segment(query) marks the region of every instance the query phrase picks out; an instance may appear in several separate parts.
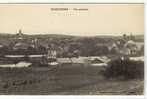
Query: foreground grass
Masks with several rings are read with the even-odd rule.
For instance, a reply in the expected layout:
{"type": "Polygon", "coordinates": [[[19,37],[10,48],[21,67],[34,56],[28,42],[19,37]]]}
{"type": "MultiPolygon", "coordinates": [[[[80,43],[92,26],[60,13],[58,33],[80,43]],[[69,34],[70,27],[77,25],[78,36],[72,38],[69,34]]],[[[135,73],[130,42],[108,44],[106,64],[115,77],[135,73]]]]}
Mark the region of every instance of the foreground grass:
{"type": "Polygon", "coordinates": [[[20,68],[16,69],[16,68],[9,69],[11,68],[1,68],[0,71],[0,94],[18,94],[25,95],[23,94],[30,95],[37,94],[41,95],[45,95],[49,94],[54,95],[64,95],[62,94],[70,95],[74,95],[72,94],[79,95],[88,95],[86,94],[95,95],[130,95],[128,94],[135,95],[135,94],[139,95],[143,94],[143,80],[141,80],[137,79],[124,81],[111,79],[112,80],[105,79],[101,73],[101,70],[105,69],[102,67],[95,67],[71,64],[67,64],[65,65],[53,67],[38,67],[20,68]]]}

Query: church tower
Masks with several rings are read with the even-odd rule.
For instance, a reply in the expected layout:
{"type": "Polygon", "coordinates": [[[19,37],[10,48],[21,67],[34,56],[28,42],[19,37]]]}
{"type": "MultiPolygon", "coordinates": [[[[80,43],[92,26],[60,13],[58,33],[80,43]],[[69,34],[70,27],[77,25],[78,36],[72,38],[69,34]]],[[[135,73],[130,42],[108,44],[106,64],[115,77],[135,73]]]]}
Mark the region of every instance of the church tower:
{"type": "Polygon", "coordinates": [[[17,39],[23,39],[23,34],[21,29],[19,29],[18,33],[16,35],[17,39]]]}

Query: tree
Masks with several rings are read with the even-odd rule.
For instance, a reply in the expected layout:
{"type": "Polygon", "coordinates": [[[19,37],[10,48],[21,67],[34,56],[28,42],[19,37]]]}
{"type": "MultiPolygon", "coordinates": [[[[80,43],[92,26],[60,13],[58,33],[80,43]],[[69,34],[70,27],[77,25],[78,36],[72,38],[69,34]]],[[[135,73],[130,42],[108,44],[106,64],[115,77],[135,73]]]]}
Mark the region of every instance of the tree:
{"type": "Polygon", "coordinates": [[[27,49],[28,54],[34,54],[36,52],[35,48],[34,48],[31,46],[30,45],[27,49]]]}
{"type": "Polygon", "coordinates": [[[100,45],[102,46],[97,46],[93,47],[93,55],[95,56],[104,55],[109,53],[108,47],[104,45],[100,45]]]}
{"type": "Polygon", "coordinates": [[[117,50],[115,47],[113,47],[110,52],[112,53],[110,54],[117,54],[118,51],[117,50]]]}
{"type": "Polygon", "coordinates": [[[104,72],[104,75],[108,78],[113,78],[124,77],[126,79],[141,78],[145,77],[144,76],[144,62],[140,61],[135,61],[127,59],[129,58],[123,59],[119,58],[115,60],[113,60],[111,61],[106,68],[104,72]]]}
{"type": "Polygon", "coordinates": [[[47,54],[47,49],[43,46],[40,45],[37,50],[38,53],[43,54],[47,54]]]}
{"type": "Polygon", "coordinates": [[[8,53],[8,47],[6,46],[4,46],[0,48],[0,55],[2,56],[8,53]]]}

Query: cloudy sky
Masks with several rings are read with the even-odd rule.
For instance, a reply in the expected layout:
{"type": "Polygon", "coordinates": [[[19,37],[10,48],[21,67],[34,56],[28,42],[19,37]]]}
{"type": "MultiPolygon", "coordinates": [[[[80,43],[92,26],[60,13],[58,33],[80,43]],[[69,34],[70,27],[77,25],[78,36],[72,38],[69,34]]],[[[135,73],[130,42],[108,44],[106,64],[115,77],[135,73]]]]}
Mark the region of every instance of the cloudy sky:
{"type": "Polygon", "coordinates": [[[24,33],[37,34],[64,34],[84,36],[105,35],[122,35],[123,33],[142,34],[144,33],[144,5],[142,4],[0,4],[0,33],[16,33],[21,28],[24,33]],[[58,10],[50,10],[55,8],[68,8],[68,11],[58,10]],[[86,10],[74,10],[72,9],[88,9],[86,10]]]}

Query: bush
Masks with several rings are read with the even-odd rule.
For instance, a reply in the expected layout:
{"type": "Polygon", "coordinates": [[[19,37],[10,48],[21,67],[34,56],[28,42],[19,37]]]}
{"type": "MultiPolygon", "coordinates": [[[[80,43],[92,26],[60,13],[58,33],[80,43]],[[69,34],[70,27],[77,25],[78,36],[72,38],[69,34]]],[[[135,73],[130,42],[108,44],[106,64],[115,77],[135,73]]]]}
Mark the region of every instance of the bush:
{"type": "Polygon", "coordinates": [[[114,60],[109,63],[104,72],[104,75],[108,78],[118,77],[122,77],[126,79],[141,78],[145,77],[144,76],[144,62],[140,61],[135,61],[127,59],[121,60],[123,59],[116,59],[118,60],[114,60]]]}

